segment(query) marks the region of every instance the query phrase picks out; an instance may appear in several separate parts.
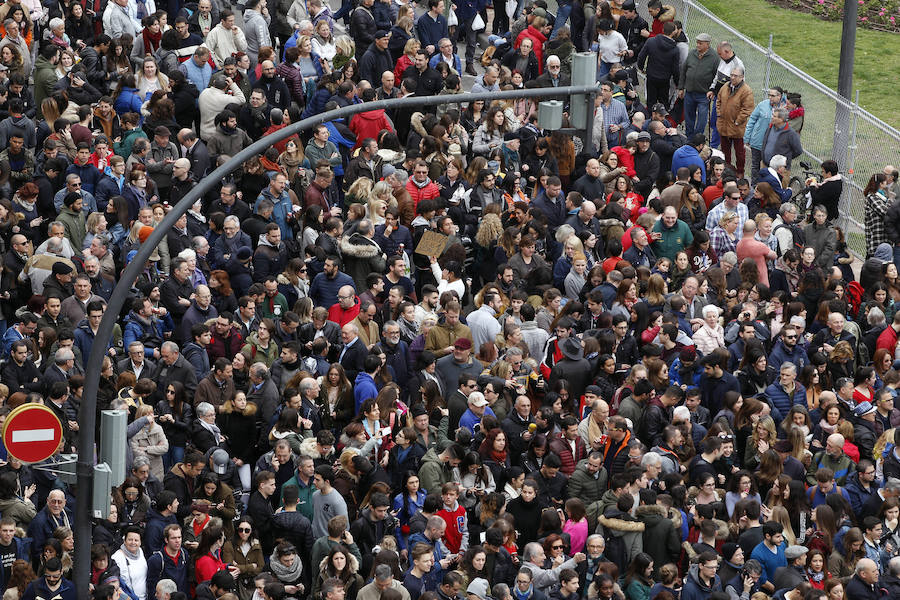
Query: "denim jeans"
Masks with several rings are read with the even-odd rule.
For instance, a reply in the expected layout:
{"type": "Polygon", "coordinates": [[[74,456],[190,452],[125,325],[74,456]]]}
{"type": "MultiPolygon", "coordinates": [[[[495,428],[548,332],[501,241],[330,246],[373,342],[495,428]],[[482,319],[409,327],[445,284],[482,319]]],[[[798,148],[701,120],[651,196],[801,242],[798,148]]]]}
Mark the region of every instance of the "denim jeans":
{"type": "Polygon", "coordinates": [[[185,453],[185,447],[178,447],[170,445],[169,449],[162,457],[164,467],[167,473],[172,466],[183,461],[185,453]]]}
{"type": "Polygon", "coordinates": [[[549,38],[547,39],[554,39],[559,28],[566,24],[566,23],[572,10],[572,3],[566,4],[559,4],[554,25],[549,38]]]}
{"type": "Polygon", "coordinates": [[[685,123],[685,134],[688,138],[697,133],[704,133],[709,115],[709,101],[706,96],[706,92],[685,92],[684,99],[685,123]]]}
{"type": "Polygon", "coordinates": [[[720,148],[721,140],[716,124],[717,118],[717,112],[715,98],[711,103],[709,120],[710,134],[710,139],[709,143],[711,148],[720,148]]]}

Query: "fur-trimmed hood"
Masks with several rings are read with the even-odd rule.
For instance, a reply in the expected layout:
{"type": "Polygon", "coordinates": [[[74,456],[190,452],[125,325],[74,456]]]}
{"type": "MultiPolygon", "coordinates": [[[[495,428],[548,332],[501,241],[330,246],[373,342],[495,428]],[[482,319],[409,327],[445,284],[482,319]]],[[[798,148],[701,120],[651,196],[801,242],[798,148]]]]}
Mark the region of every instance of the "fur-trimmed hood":
{"type": "Polygon", "coordinates": [[[676,10],[673,6],[664,4],[661,11],[658,16],[657,19],[661,22],[673,21],[676,16],[676,10]]]}
{"type": "Polygon", "coordinates": [[[630,533],[643,532],[645,529],[645,523],[635,520],[627,520],[623,518],[619,518],[618,514],[614,513],[609,516],[604,515],[599,517],[598,522],[608,533],[622,535],[630,533]]]}
{"type": "Polygon", "coordinates": [[[635,510],[636,516],[639,520],[643,517],[657,516],[661,518],[668,518],[667,509],[663,506],[655,504],[649,505],[640,505],[635,510]]]}
{"type": "Polygon", "coordinates": [[[413,130],[417,132],[420,136],[424,137],[429,135],[426,131],[422,122],[424,119],[424,114],[420,112],[415,112],[411,115],[410,122],[413,130]]]}
{"type": "MultiPolygon", "coordinates": [[[[231,405],[223,406],[222,414],[240,414],[243,416],[248,417],[256,415],[258,410],[258,406],[254,402],[248,401],[243,411],[239,413],[231,405]]],[[[214,377],[212,374],[210,377],[214,377]]]]}
{"type": "Polygon", "coordinates": [[[349,238],[343,238],[340,242],[340,250],[344,256],[350,256],[356,258],[364,258],[366,259],[374,257],[381,253],[381,249],[375,241],[357,232],[352,234],[349,238]]]}
{"type": "MultiPolygon", "coordinates": [[[[345,552],[347,559],[347,568],[350,573],[354,574],[358,573],[359,566],[359,562],[353,554],[349,552],[345,552]]],[[[319,573],[325,573],[330,554],[330,552],[324,557],[323,557],[319,564],[319,573]]]]}
{"type": "Polygon", "coordinates": [[[317,449],[317,441],[315,437],[310,437],[303,440],[300,445],[300,452],[301,456],[317,459],[321,458],[321,454],[317,449]]]}

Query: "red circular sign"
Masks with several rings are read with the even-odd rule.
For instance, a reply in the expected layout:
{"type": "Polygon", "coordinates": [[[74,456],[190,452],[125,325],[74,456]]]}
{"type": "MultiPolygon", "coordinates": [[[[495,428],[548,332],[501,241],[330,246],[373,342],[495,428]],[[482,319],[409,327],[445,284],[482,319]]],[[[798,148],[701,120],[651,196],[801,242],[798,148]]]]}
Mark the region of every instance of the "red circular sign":
{"type": "Polygon", "coordinates": [[[52,410],[44,405],[36,404],[25,404],[12,411],[5,420],[2,431],[3,442],[9,455],[24,463],[37,463],[45,460],[55,454],[60,444],[63,434],[62,424],[52,410]]]}

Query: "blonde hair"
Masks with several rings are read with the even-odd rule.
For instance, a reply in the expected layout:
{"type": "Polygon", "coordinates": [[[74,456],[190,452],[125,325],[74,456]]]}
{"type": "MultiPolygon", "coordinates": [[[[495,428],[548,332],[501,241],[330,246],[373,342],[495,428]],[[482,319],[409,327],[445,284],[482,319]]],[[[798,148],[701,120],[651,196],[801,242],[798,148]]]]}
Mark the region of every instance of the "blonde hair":
{"type": "Polygon", "coordinates": [[[770,520],[780,523],[783,527],[783,533],[785,538],[788,542],[788,545],[792,545],[796,544],[796,536],[793,530],[789,514],[787,510],[784,506],[778,505],[772,508],[770,520]]]}
{"type": "Polygon", "coordinates": [[[371,179],[364,177],[362,177],[353,182],[349,188],[346,195],[351,197],[358,202],[361,202],[369,198],[373,187],[373,183],[371,179]]]}
{"type": "Polygon", "coordinates": [[[104,213],[98,212],[93,212],[88,215],[86,222],[86,231],[89,233],[96,234],[95,228],[100,221],[100,219],[105,217],[104,213]]]}
{"type": "Polygon", "coordinates": [[[755,427],[753,427],[753,431],[751,436],[753,445],[757,445],[759,441],[758,434],[758,427],[761,425],[769,432],[769,437],[767,441],[771,444],[775,441],[777,437],[775,423],[771,416],[767,415],[760,418],[755,427]]]}
{"type": "Polygon", "coordinates": [[[491,243],[498,240],[503,232],[502,222],[498,216],[489,212],[483,216],[481,224],[476,234],[475,239],[477,244],[484,248],[489,248],[491,243]]]}
{"type": "Polygon", "coordinates": [[[353,57],[355,53],[355,43],[348,35],[342,35],[335,38],[334,41],[335,47],[338,53],[344,56],[353,57]]]}
{"type": "Polygon", "coordinates": [[[403,51],[404,55],[415,54],[421,46],[421,43],[417,39],[411,38],[405,43],[403,51]]]}
{"type": "Polygon", "coordinates": [[[727,223],[733,219],[739,218],[739,216],[736,212],[732,211],[726,211],[719,220],[718,225],[723,228],[724,228],[727,223]]]}

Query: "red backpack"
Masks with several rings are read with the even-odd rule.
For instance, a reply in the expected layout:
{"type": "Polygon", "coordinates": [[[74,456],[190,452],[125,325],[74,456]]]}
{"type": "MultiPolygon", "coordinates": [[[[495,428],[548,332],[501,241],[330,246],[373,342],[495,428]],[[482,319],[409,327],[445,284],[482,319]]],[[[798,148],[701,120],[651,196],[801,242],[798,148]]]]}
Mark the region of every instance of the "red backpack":
{"type": "Polygon", "coordinates": [[[852,316],[855,318],[858,313],[862,300],[864,294],[864,290],[860,283],[856,281],[850,281],[845,288],[845,296],[849,305],[852,316]]]}

